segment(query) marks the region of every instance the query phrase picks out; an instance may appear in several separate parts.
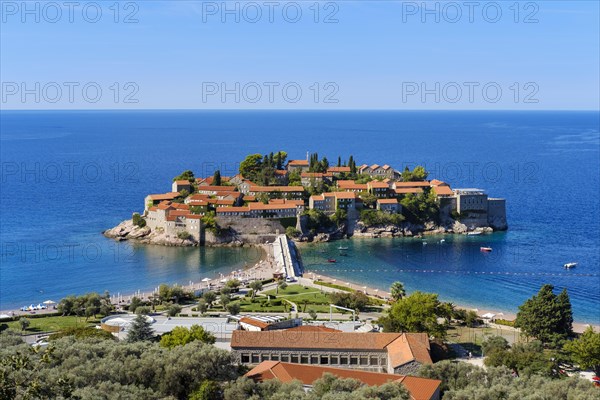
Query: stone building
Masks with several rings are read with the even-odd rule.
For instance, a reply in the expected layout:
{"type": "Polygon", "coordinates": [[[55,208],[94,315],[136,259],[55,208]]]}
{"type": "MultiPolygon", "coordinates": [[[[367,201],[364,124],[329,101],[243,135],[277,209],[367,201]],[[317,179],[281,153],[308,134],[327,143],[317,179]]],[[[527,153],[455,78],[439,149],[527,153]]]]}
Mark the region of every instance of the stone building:
{"type": "Polygon", "coordinates": [[[277,361],[301,364],[329,366],[369,371],[402,374],[414,373],[423,364],[431,364],[429,339],[426,333],[357,333],[321,331],[305,331],[292,329],[260,332],[236,331],[232,334],[231,346],[233,355],[238,364],[255,365],[265,361],[277,361]]]}
{"type": "Polygon", "coordinates": [[[168,201],[164,201],[156,206],[150,207],[146,212],[145,217],[147,226],[153,231],[162,232],[169,236],[176,237],[181,233],[186,232],[191,235],[194,240],[199,242],[201,238],[202,227],[201,216],[196,214],[192,214],[189,209],[189,205],[176,203],[172,203],[168,201]]]}

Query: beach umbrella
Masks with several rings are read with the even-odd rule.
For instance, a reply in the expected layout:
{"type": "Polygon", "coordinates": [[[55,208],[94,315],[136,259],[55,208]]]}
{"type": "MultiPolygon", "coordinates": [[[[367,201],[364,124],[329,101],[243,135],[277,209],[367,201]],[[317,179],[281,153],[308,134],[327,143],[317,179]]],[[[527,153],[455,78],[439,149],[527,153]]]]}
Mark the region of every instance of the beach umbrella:
{"type": "Polygon", "coordinates": [[[55,304],[56,304],[56,302],[52,300],[47,300],[42,303],[48,305],[55,304]]]}

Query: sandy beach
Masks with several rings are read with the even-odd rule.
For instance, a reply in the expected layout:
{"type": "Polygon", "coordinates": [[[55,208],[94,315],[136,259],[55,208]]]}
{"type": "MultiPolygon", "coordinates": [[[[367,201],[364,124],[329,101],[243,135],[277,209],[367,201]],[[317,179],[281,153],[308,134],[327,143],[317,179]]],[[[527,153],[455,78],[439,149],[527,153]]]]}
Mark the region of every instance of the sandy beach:
{"type": "MultiPolygon", "coordinates": [[[[387,291],[358,284],[318,273],[307,272],[304,276],[316,280],[320,280],[326,282],[348,287],[352,289],[364,291],[367,295],[379,297],[385,299],[391,298],[391,294],[387,291]]],[[[486,308],[481,308],[455,303],[456,308],[476,311],[479,316],[490,313],[495,314],[498,319],[512,320],[516,319],[516,313],[502,312],[486,308]]],[[[582,333],[590,324],[579,322],[573,322],[573,332],[582,333]]],[[[596,331],[600,331],[600,326],[596,325],[591,325],[596,331]]]]}

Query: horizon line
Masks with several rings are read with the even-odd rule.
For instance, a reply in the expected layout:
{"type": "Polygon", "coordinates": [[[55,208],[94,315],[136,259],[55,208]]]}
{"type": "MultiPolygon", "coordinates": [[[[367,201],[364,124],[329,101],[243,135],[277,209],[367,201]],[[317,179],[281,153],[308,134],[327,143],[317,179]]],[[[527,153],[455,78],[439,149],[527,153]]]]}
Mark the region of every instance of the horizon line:
{"type": "Polygon", "coordinates": [[[467,109],[406,109],[384,108],[351,108],[329,109],[320,109],[302,108],[298,109],[278,108],[255,108],[251,109],[229,108],[140,108],[122,109],[104,108],[88,109],[84,108],[78,109],[5,109],[0,108],[0,112],[9,111],[11,112],[18,111],[30,112],[35,111],[42,111],[46,112],[51,111],[87,111],[91,112],[98,111],[121,111],[125,112],[130,111],[320,111],[324,112],[347,111],[383,111],[406,112],[427,112],[438,111],[449,112],[453,111],[458,112],[471,112],[475,111],[498,112],[504,112],[508,111],[519,112],[600,112],[600,109],[563,109],[559,108],[553,109],[533,109],[529,110],[517,109],[483,109],[479,108],[467,109]]]}

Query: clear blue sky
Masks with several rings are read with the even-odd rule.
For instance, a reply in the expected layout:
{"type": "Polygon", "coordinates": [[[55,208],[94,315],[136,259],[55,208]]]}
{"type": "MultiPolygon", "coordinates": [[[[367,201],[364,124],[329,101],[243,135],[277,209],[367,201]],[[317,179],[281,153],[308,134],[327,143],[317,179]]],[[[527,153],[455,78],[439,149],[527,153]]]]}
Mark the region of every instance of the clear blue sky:
{"type": "Polygon", "coordinates": [[[513,1],[479,2],[473,10],[459,0],[451,8],[447,2],[355,1],[320,2],[318,17],[314,1],[275,2],[271,23],[266,2],[228,2],[233,14],[225,14],[221,2],[167,1],[120,2],[120,12],[115,23],[114,0],[102,2],[100,21],[93,23],[97,11],[84,0],[72,12],[63,5],[61,18],[46,2],[28,2],[32,15],[22,9],[22,3],[2,0],[1,53],[2,109],[193,108],[426,109],[599,109],[599,1],[543,1],[518,3],[518,16],[513,1]],[[302,15],[296,23],[291,22],[296,16],[296,4],[301,4],[302,15]],[[96,83],[88,87],[88,98],[83,98],[82,87],[88,82],[96,83]],[[130,13],[137,22],[127,24],[123,21],[130,13]],[[233,91],[222,99],[222,85],[233,91]],[[74,82],[72,103],[67,82],[74,82]],[[239,82],[239,102],[235,102],[236,82],[239,82]],[[315,99],[315,82],[319,83],[319,99],[315,99]],[[123,102],[128,93],[137,103],[123,102]],[[22,99],[24,86],[33,92],[22,99]],[[427,14],[420,6],[439,11],[427,14]],[[269,84],[273,89],[273,103],[269,98],[269,84]],[[497,17],[495,5],[500,5],[501,17],[497,17]],[[95,95],[96,87],[102,88],[102,96],[95,95]],[[120,87],[118,100],[116,95],[115,81],[120,87]],[[262,16],[256,19],[257,4],[262,16]],[[431,90],[423,98],[422,89],[431,90]],[[323,22],[328,17],[333,23],[323,22]]]}

